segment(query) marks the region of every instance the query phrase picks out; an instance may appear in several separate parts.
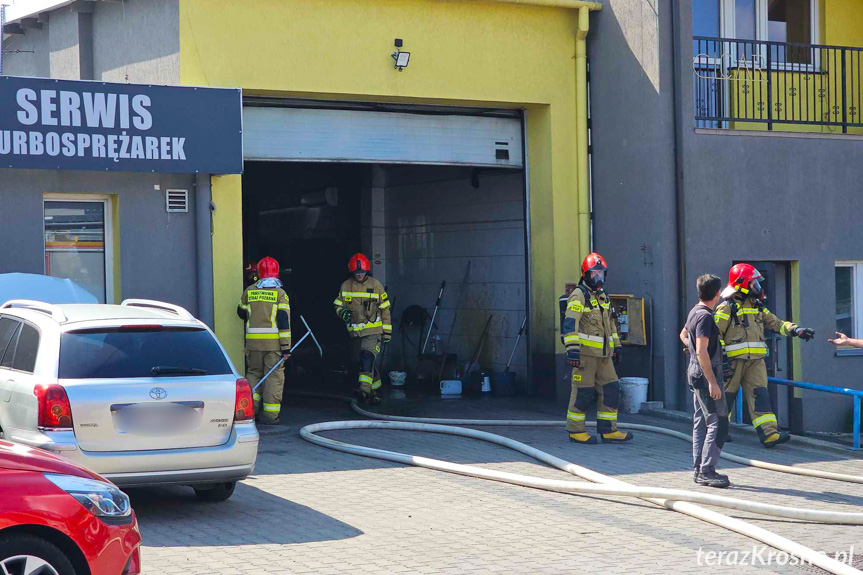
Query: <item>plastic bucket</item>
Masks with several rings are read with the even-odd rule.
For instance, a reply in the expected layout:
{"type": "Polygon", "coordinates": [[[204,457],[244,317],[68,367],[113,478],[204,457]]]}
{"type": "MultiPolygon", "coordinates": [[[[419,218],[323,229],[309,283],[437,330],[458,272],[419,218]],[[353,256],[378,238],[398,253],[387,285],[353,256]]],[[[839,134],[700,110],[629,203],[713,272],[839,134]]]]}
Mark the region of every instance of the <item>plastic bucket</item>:
{"type": "Polygon", "coordinates": [[[636,377],[625,377],[620,379],[620,400],[619,411],[626,413],[639,413],[642,404],[647,401],[648,379],[636,377]]]}
{"type": "Polygon", "coordinates": [[[389,374],[390,382],[393,387],[397,387],[404,386],[407,374],[406,372],[398,371],[390,371],[389,374]]]}
{"type": "Polygon", "coordinates": [[[442,380],[440,383],[441,396],[445,398],[449,397],[450,398],[460,397],[462,392],[462,382],[458,380],[442,380]]]}

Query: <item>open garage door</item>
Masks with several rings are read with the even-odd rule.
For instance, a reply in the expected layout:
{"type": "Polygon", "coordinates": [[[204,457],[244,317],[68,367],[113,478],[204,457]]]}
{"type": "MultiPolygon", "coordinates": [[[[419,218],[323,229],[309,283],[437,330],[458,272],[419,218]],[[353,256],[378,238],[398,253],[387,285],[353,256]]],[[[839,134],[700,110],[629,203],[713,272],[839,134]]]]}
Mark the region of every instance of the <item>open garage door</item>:
{"type": "Polygon", "coordinates": [[[244,154],[246,160],[283,161],[450,165],[514,168],[523,168],[522,123],[520,118],[434,113],[379,112],[363,110],[294,108],[246,105],[243,112],[244,154]]]}
{"type": "MultiPolygon", "coordinates": [[[[351,385],[347,332],[331,308],[351,254],[360,250],[372,258],[374,275],[385,284],[393,302],[394,337],[383,370],[416,370],[421,335],[414,327],[401,334],[402,311],[415,304],[431,312],[442,280],[448,287],[435,323],[436,351],[455,355],[461,368],[479,348],[478,365],[491,372],[503,371],[528,308],[528,271],[525,176],[521,117],[515,112],[486,116],[424,112],[249,106],[244,109],[245,172],[243,176],[244,253],[248,263],[270,254],[282,264],[282,279],[291,299],[294,326],[300,313],[311,323],[324,348],[325,360],[317,365],[312,348],[299,352],[291,364],[293,385],[347,392],[351,385]],[[478,345],[488,323],[484,344],[478,345]]],[[[528,341],[523,337],[511,365],[520,391],[528,391],[528,341]]]]}

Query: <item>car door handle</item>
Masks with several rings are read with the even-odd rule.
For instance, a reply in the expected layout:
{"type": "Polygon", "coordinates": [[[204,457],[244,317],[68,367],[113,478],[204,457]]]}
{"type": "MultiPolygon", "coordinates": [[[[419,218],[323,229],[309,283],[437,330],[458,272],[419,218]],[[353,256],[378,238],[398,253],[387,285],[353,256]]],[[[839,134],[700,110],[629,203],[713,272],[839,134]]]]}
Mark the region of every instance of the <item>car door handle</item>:
{"type": "Polygon", "coordinates": [[[14,380],[6,380],[0,384],[0,389],[2,389],[2,400],[7,403],[11,401],[12,389],[15,383],[14,380]]]}

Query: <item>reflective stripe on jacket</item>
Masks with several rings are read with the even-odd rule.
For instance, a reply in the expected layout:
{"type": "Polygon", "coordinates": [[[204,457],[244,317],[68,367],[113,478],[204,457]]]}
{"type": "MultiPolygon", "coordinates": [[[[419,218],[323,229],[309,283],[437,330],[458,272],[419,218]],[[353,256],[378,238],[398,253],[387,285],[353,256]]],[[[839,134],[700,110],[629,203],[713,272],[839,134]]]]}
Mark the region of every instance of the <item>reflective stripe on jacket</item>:
{"type": "Polygon", "coordinates": [[[263,280],[245,289],[238,307],[238,315],[245,320],[245,346],[247,350],[262,351],[289,351],[291,347],[290,314],[290,306],[287,294],[281,287],[271,287],[263,280]]]}
{"type": "Polygon", "coordinates": [[[391,309],[391,303],[381,283],[374,277],[367,275],[365,281],[359,283],[352,276],[342,283],[339,293],[333,303],[336,314],[340,315],[342,310],[347,309],[351,310],[351,319],[347,329],[351,337],[362,337],[370,335],[384,334],[388,335],[392,332],[391,309]]]}
{"type": "Polygon", "coordinates": [[[731,299],[722,301],[717,307],[714,313],[714,317],[720,332],[720,341],[729,359],[749,360],[767,357],[768,349],[764,339],[766,330],[777,332],[783,336],[787,336],[791,331],[797,329],[797,324],[782,320],[772,313],[765,307],[760,307],[755,299],[751,297],[740,298],[735,296],[731,299]]]}
{"type": "Polygon", "coordinates": [[[562,328],[564,344],[567,349],[579,349],[582,355],[597,357],[607,357],[611,356],[615,347],[620,346],[620,342],[615,322],[611,315],[610,302],[605,292],[594,292],[587,290],[587,299],[581,288],[577,288],[572,291],[568,299],[562,328]]]}

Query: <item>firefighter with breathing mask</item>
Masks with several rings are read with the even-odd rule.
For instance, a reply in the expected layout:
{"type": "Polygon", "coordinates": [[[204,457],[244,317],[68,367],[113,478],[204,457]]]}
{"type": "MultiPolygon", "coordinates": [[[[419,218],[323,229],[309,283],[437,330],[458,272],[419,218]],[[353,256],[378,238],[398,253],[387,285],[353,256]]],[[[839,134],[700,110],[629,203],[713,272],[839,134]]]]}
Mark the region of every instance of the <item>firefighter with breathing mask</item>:
{"type": "Polygon", "coordinates": [[[581,281],[567,299],[561,330],[566,351],[566,362],[571,368],[571,394],[567,419],[567,431],[572,442],[583,444],[597,444],[597,439],[586,432],[585,421],[586,411],[595,401],[597,405],[597,430],[603,442],[622,443],[632,439],[632,433],[618,431],[617,424],[620,392],[618,379],[614,365],[619,364],[621,344],[611,310],[609,297],[604,290],[607,268],[604,258],[596,253],[592,253],[583,260],[581,281]]]}

